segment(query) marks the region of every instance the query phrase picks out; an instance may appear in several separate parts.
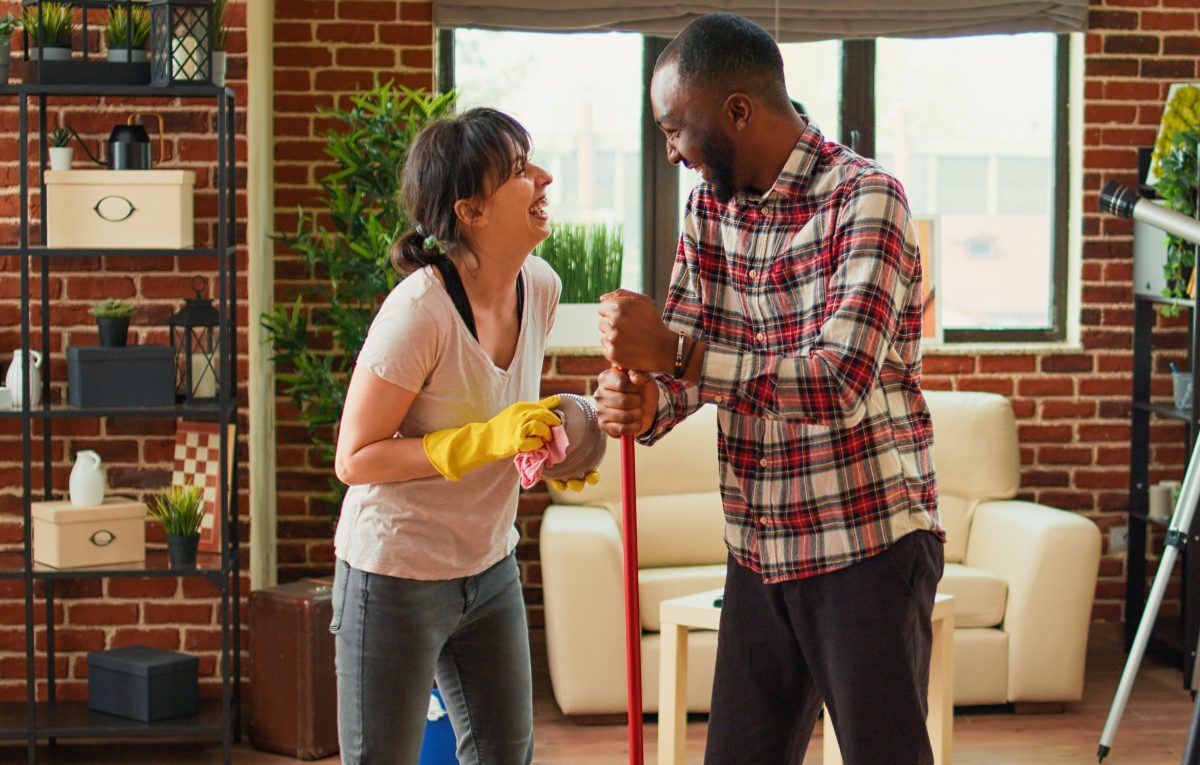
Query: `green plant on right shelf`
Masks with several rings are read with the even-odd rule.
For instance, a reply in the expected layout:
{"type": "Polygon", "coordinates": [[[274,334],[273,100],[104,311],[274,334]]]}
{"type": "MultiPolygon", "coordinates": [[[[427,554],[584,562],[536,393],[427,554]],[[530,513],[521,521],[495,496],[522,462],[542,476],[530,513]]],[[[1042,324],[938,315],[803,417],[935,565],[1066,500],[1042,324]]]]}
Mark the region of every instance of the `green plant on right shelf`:
{"type": "Polygon", "coordinates": [[[623,245],[621,225],[552,223],[550,236],[540,244],[534,253],[548,262],[563,281],[560,303],[597,303],[601,295],[616,289],[620,286],[623,258],[623,245]]]}
{"type": "Polygon", "coordinates": [[[106,299],[93,304],[88,311],[89,315],[98,318],[126,318],[132,316],[135,311],[135,306],[120,299],[106,299]]]}
{"type": "Polygon", "coordinates": [[[152,496],[147,503],[147,515],[152,518],[161,522],[168,536],[191,537],[199,534],[205,512],[203,506],[203,489],[193,485],[175,485],[167,488],[152,496]]]}
{"type": "MultiPolygon", "coordinates": [[[[1200,87],[1184,86],[1175,89],[1164,114],[1161,131],[1153,152],[1153,173],[1158,177],[1155,189],[1167,208],[1193,218],[1197,214],[1198,172],[1197,154],[1200,141],[1200,87]]],[[[1166,240],[1166,258],[1164,266],[1165,287],[1162,294],[1168,298],[1189,299],[1195,294],[1189,294],[1189,282],[1196,265],[1196,245],[1174,236],[1168,236],[1166,240]]],[[[1163,308],[1164,314],[1173,315],[1178,312],[1177,306],[1169,305],[1163,308]]]]}
{"type": "Polygon", "coordinates": [[[29,37],[29,44],[32,49],[40,42],[43,47],[70,47],[74,28],[70,3],[44,2],[40,6],[34,5],[24,7],[22,25],[29,37]],[[39,6],[41,10],[41,22],[39,23],[39,6]]]}
{"type": "Polygon", "coordinates": [[[145,49],[149,40],[151,28],[150,13],[146,7],[133,6],[129,12],[122,6],[115,5],[109,7],[105,25],[105,36],[109,49],[123,49],[127,47],[134,50],[145,49]]]}

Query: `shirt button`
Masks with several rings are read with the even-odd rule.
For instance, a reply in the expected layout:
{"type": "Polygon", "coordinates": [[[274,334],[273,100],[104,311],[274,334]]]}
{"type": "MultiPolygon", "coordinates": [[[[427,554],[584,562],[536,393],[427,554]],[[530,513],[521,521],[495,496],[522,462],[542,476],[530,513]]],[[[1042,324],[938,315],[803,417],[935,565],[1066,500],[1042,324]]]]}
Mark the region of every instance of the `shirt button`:
{"type": "Polygon", "coordinates": [[[766,467],[768,464],[768,460],[764,458],[763,458],[759,460],[759,465],[762,467],[766,467]]]}
{"type": "Polygon", "coordinates": [[[759,209],[760,214],[767,214],[769,211],[769,206],[764,204],[764,205],[759,206],[758,211],[759,209]]]}
{"type": "Polygon", "coordinates": [[[770,520],[768,516],[762,515],[764,516],[759,516],[758,521],[759,525],[764,526],[770,526],[770,520]]]}
{"type": "Polygon", "coordinates": [[[719,404],[723,402],[723,397],[719,395],[718,395],[714,397],[714,402],[719,404]]]}
{"type": "Polygon", "coordinates": [[[758,271],[755,269],[751,269],[748,274],[750,278],[756,278],[758,275],[758,271]]]}
{"type": "Polygon", "coordinates": [[[756,340],[761,341],[765,340],[765,333],[761,332],[760,332],[756,334],[756,340]]]}

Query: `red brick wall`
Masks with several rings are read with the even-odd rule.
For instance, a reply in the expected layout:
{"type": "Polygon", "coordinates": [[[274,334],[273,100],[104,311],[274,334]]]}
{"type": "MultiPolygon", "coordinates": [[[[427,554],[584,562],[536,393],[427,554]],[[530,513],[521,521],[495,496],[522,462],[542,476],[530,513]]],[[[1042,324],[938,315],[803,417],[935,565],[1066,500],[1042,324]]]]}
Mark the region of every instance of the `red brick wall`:
{"type": "MultiPolygon", "coordinates": [[[[1073,349],[964,352],[929,350],[925,365],[925,384],[931,388],[995,391],[1011,397],[1019,420],[1024,497],[1083,513],[1105,528],[1123,523],[1127,495],[1132,303],[1130,223],[1095,213],[1097,192],[1105,180],[1135,181],[1136,147],[1152,143],[1170,82],[1195,81],[1200,41],[1194,0],[1106,0],[1092,3],[1091,29],[1086,38],[1083,235],[1081,347],[1073,349]]],[[[377,33],[359,29],[361,55],[376,55],[376,45],[402,38],[402,50],[377,55],[416,85],[430,74],[406,66],[408,61],[432,60],[428,5],[421,3],[344,1],[340,3],[282,2],[277,31],[281,44],[277,107],[280,228],[291,222],[288,208],[301,200],[321,168],[314,161],[320,124],[305,110],[334,98],[326,83],[366,82],[370,72],[344,60],[341,51],[350,41],[335,37],[347,12],[382,23],[377,33]],[[338,72],[302,64],[296,48],[313,49],[338,72]],[[291,8],[303,10],[304,21],[290,19],[291,8]]],[[[280,402],[280,550],[282,579],[326,568],[331,554],[326,530],[313,522],[330,511],[312,500],[311,489],[324,483],[327,467],[312,464],[287,402],[280,402]]],[[[527,578],[531,623],[540,623],[540,573],[537,566],[537,532],[547,496],[537,490],[524,496],[519,521],[524,539],[520,552],[527,578]]],[[[1094,617],[1109,621],[1122,619],[1124,555],[1104,553],[1094,617]]],[[[1152,480],[1176,474],[1184,458],[1180,425],[1153,424],[1152,480]]],[[[596,359],[550,359],[544,388],[584,390],[597,370],[596,359]]],[[[1162,321],[1160,346],[1181,356],[1186,337],[1182,321],[1162,321]]],[[[298,274],[295,261],[279,256],[280,290],[298,274]]],[[[1169,379],[1161,374],[1155,380],[1156,395],[1169,396],[1169,379]]],[[[1162,372],[1171,356],[1161,353],[1156,368],[1162,372]]]]}
{"type": "MultiPolygon", "coordinates": [[[[199,654],[203,696],[220,696],[215,674],[220,648],[217,592],[205,579],[184,579],[87,579],[59,581],[55,586],[56,662],[59,699],[86,699],[86,651],[138,643],[199,654]]],[[[50,272],[52,401],[65,400],[65,345],[97,343],[95,323],[85,312],[93,300],[106,297],[130,298],[139,306],[131,325],[130,343],[169,343],[165,322],[189,298],[192,275],[204,273],[215,291],[215,260],[206,257],[136,257],[53,259],[50,272]]],[[[51,127],[60,114],[95,149],[131,111],[155,111],[164,115],[166,155],[160,158],[154,120],[144,120],[153,141],[155,167],[192,169],[196,172],[195,207],[197,246],[210,245],[215,238],[217,195],[213,171],[217,157],[215,103],[165,98],[145,100],[51,98],[51,127]]],[[[169,483],[175,429],[173,422],[147,419],[79,420],[54,420],[52,483],[56,497],[65,497],[73,456],[80,449],[96,449],[105,460],[110,491],[140,497],[169,483]]],[[[0,700],[24,700],[24,590],[20,580],[0,582],[0,700]]],[[[17,418],[0,418],[0,544],[6,550],[21,549],[21,424],[17,418]]],[[[0,238],[6,248],[17,244],[19,189],[17,114],[15,99],[6,97],[0,103],[0,238]]],[[[0,362],[7,371],[13,349],[20,346],[20,259],[0,256],[0,362]]],[[[244,168],[245,42],[245,0],[231,0],[229,11],[229,83],[238,94],[237,150],[239,165],[244,168]]],[[[239,437],[240,509],[247,511],[245,435],[245,250],[239,252],[241,309],[238,315],[242,412],[239,437]]],[[[159,524],[147,524],[147,540],[160,543],[165,540],[159,524]]],[[[21,9],[15,0],[0,1],[0,14],[21,9]]],[[[38,651],[45,648],[45,629],[36,629],[38,651]]],[[[86,167],[82,150],[75,149],[75,168],[86,167]]],[[[35,307],[30,316],[35,328],[40,328],[41,310],[35,307]]],[[[35,427],[35,458],[40,455],[40,430],[35,427]]],[[[239,193],[237,213],[244,218],[246,204],[239,193]]],[[[42,470],[34,469],[34,486],[41,488],[42,470]]],[[[238,240],[245,241],[245,222],[237,224],[238,240]]],[[[38,661],[38,677],[46,676],[43,655],[38,661]]],[[[36,167],[27,176],[31,186],[38,183],[36,167]]],[[[36,103],[31,101],[31,120],[36,130],[36,103]]],[[[41,331],[33,332],[34,347],[40,347],[41,331]]],[[[245,171],[239,173],[238,186],[245,187],[245,171]]],[[[92,20],[99,21],[104,13],[95,9],[92,20]]],[[[44,601],[38,607],[38,620],[42,620],[44,601]]],[[[242,581],[242,594],[248,593],[248,581],[242,581]]]]}

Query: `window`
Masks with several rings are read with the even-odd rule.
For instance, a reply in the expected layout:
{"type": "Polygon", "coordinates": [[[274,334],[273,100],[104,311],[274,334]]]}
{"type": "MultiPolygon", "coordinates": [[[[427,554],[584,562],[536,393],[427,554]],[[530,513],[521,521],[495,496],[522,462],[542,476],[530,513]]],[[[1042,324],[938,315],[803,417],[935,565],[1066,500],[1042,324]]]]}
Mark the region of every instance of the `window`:
{"type": "Polygon", "coordinates": [[[642,289],[642,196],[641,192],[643,77],[641,35],[610,33],[552,34],[457,29],[453,34],[454,84],[460,92],[459,109],[484,105],[503,109],[527,127],[533,139],[533,161],[549,171],[554,179],[547,192],[552,220],[559,222],[621,224],[624,251],[622,285],[634,289],[642,289]]]}
{"type": "MultiPolygon", "coordinates": [[[[1066,37],[1045,33],[1015,35],[782,44],[789,95],[801,104],[825,135],[876,159],[903,182],[926,249],[928,287],[933,287],[940,334],[946,342],[1056,340],[1065,337],[1066,222],[1066,37]]],[[[535,157],[556,176],[550,192],[556,220],[622,223],[626,248],[624,286],[663,297],[683,205],[698,176],[681,168],[663,175],[663,139],[645,113],[650,65],[667,41],[620,33],[533,34],[459,29],[442,35],[443,45],[452,40],[453,81],[465,105],[486,104],[509,110],[529,128],[535,140],[535,157]]]]}

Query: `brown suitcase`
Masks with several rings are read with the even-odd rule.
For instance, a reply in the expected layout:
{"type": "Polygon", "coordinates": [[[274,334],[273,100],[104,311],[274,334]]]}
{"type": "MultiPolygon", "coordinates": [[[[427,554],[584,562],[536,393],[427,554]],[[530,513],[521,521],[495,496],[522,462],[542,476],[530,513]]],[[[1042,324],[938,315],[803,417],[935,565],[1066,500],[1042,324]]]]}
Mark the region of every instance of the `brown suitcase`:
{"type": "Polygon", "coordinates": [[[249,631],[251,702],[249,731],[252,744],[258,748],[303,759],[317,759],[338,752],[334,636],[328,631],[332,613],[332,580],[306,580],[251,592],[249,600],[249,631]]]}

